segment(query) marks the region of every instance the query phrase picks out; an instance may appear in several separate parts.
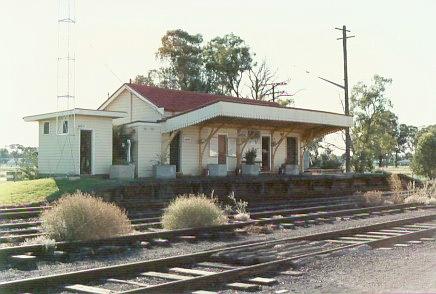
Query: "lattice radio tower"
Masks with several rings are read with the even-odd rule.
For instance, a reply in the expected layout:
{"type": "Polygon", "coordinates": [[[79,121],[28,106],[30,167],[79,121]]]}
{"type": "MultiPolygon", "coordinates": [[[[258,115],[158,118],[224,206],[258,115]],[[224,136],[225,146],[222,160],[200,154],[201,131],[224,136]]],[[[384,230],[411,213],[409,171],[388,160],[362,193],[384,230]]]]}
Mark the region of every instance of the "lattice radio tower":
{"type": "Polygon", "coordinates": [[[59,157],[57,161],[55,170],[56,172],[61,164],[71,163],[71,170],[67,174],[73,174],[77,173],[76,168],[77,167],[76,160],[77,156],[71,140],[76,141],[75,136],[76,129],[75,98],[75,44],[74,35],[76,19],[75,14],[75,0],[58,0],[59,9],[58,16],[58,47],[57,70],[57,106],[56,127],[57,139],[59,151],[59,157]]]}
{"type": "Polygon", "coordinates": [[[75,44],[74,35],[76,19],[75,14],[75,0],[59,0],[58,35],[58,48],[57,71],[57,112],[59,112],[56,121],[58,135],[66,135],[64,134],[74,135],[75,129],[75,73],[75,44]],[[72,108],[73,112],[66,112],[72,108]]]}

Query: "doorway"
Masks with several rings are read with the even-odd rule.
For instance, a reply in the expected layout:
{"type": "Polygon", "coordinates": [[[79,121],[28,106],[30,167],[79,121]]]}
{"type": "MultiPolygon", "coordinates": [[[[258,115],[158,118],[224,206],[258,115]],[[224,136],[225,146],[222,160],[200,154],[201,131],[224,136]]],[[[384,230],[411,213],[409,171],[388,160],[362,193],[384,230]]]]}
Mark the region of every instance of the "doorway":
{"type": "Polygon", "coordinates": [[[218,164],[227,164],[227,135],[218,135],[218,164]]]}
{"type": "Polygon", "coordinates": [[[176,166],[176,172],[180,172],[180,133],[181,132],[177,133],[173,139],[170,144],[170,155],[169,153],[170,159],[170,164],[176,166]]]}
{"type": "Polygon", "coordinates": [[[270,137],[268,136],[262,136],[262,168],[261,166],[262,171],[266,172],[271,170],[270,163],[270,137]]]}
{"type": "Polygon", "coordinates": [[[297,139],[294,137],[287,137],[287,146],[286,144],[287,152],[287,156],[286,163],[295,165],[298,164],[298,158],[297,139]]]}
{"type": "Polygon", "coordinates": [[[92,131],[90,130],[81,130],[80,133],[80,174],[83,175],[91,175],[92,173],[92,131]]]}

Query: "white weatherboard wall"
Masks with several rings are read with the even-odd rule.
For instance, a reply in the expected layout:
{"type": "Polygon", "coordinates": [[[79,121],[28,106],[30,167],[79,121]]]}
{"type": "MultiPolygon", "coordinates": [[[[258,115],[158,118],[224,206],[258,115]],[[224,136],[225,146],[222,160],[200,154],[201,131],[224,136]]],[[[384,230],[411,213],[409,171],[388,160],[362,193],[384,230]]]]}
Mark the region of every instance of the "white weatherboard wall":
{"type": "Polygon", "coordinates": [[[149,177],[153,175],[153,165],[155,164],[155,160],[159,157],[161,153],[162,139],[161,129],[159,124],[153,124],[149,124],[135,127],[135,131],[137,139],[137,148],[136,146],[137,154],[137,158],[136,162],[137,168],[137,173],[138,177],[149,177]]]}
{"type": "Polygon", "coordinates": [[[38,169],[41,174],[67,174],[76,175],[80,174],[80,130],[92,130],[92,174],[108,174],[112,161],[112,119],[105,117],[81,116],[76,116],[75,129],[73,132],[73,122],[69,121],[69,133],[65,135],[58,135],[56,129],[56,118],[45,120],[39,122],[39,138],[38,161],[38,169]],[[46,121],[50,122],[50,134],[43,134],[43,126],[46,121]]]}
{"type": "Polygon", "coordinates": [[[122,111],[128,114],[125,118],[119,118],[113,120],[114,125],[118,125],[135,121],[156,121],[162,118],[161,114],[135,95],[136,94],[132,94],[127,90],[123,90],[121,94],[112,101],[109,105],[104,108],[104,110],[111,111],[122,111]]]}

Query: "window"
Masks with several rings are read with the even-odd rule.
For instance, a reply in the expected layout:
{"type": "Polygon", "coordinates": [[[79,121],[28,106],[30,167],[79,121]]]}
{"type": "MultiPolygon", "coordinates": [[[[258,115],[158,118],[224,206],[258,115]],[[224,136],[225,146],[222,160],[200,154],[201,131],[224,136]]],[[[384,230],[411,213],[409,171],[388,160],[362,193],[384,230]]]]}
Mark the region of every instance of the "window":
{"type": "Polygon", "coordinates": [[[288,137],[287,140],[287,158],[286,163],[289,164],[298,164],[298,160],[297,143],[297,139],[294,137],[288,137]]]}
{"type": "Polygon", "coordinates": [[[68,134],[68,121],[65,120],[62,125],[62,133],[66,134],[67,132],[68,134]]]}
{"type": "Polygon", "coordinates": [[[43,127],[43,134],[49,134],[50,132],[50,123],[48,122],[44,122],[43,127]]]}

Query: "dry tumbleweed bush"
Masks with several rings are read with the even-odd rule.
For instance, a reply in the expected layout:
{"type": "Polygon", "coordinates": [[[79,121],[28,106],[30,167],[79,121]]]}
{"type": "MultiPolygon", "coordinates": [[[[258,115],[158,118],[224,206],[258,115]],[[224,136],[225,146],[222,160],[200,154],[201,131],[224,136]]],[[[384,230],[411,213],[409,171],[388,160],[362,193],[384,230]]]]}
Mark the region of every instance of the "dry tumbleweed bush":
{"type": "Polygon", "coordinates": [[[41,217],[43,230],[48,238],[60,241],[93,240],[107,238],[120,235],[128,234],[132,232],[131,224],[125,212],[115,205],[104,201],[100,199],[79,191],[75,193],[66,195],[56,202],[51,209],[44,211],[41,217]]]}
{"type": "Polygon", "coordinates": [[[381,191],[376,191],[376,190],[374,191],[369,191],[365,192],[362,196],[364,200],[367,205],[371,205],[375,206],[382,205],[385,203],[385,200],[381,191]]]}
{"type": "Polygon", "coordinates": [[[162,219],[162,224],[165,229],[177,229],[210,226],[223,224],[227,222],[227,218],[224,212],[217,203],[216,199],[212,197],[208,197],[202,194],[198,195],[191,194],[180,196],[173,200],[165,210],[162,219]]]}

